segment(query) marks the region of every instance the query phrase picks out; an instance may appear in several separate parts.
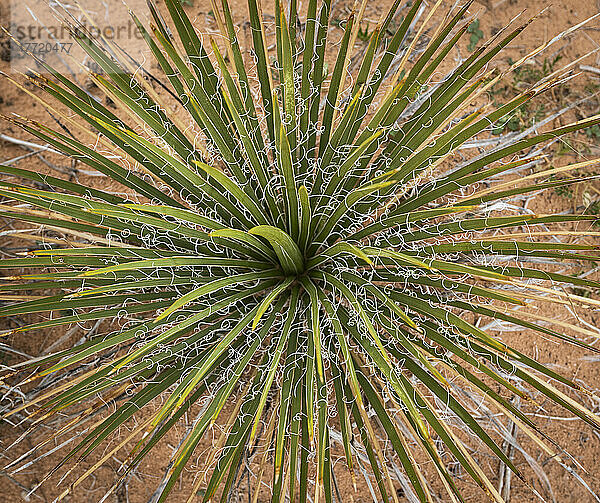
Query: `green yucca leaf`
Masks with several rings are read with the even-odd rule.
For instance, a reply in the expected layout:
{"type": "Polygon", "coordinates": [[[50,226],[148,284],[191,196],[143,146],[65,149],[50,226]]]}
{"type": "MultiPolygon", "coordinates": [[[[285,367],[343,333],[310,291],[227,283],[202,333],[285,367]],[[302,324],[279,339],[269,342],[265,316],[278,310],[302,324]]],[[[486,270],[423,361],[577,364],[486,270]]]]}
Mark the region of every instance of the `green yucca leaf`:
{"type": "Polygon", "coordinates": [[[479,101],[503,74],[492,67],[498,56],[532,21],[504,28],[458,63],[441,79],[435,78],[467,31],[470,2],[451,8],[434,30],[428,30],[441,1],[429,10],[422,0],[404,6],[397,0],[383,14],[360,52],[357,41],[368,2],[357,2],[334,41],[331,0],[274,1],[273,24],[265,20],[259,0],[247,0],[251,36],[245,45],[226,0],[210,2],[219,34],[203,37],[178,0],[165,0],[168,22],[153,1],[148,3],[152,25],[129,13],[164,77],[150,82],[112,41],[69,25],[78,43],[102,74],[84,70],[99,92],[117,104],[115,113],[73,80],[38,59],[43,75],[33,72],[28,78],[47,98],[11,81],[57,116],[58,129],[19,117],[7,119],[57,151],[105,176],[97,187],[9,165],[0,165],[0,216],[29,224],[4,235],[44,243],[26,253],[1,260],[0,318],[21,321],[0,333],[7,340],[58,327],[73,325],[72,334],[95,322],[102,332],[79,341],[52,339],[50,354],[3,366],[9,397],[19,382],[36,386],[26,400],[4,409],[4,417],[27,417],[30,427],[16,443],[72,409],[58,431],[7,465],[16,473],[74,441],[41,482],[68,466],[68,487],[56,495],[59,501],[73,494],[104,463],[128,445],[119,477],[101,498],[107,499],[184,419],[196,414],[174,451],[153,498],[166,502],[189,463],[202,465],[188,500],[229,501],[242,485],[255,500],[267,485],[270,501],[346,501],[336,480],[347,475],[356,489],[362,475],[377,500],[396,501],[400,485],[410,501],[464,501],[461,469],[489,501],[503,502],[490,471],[473,452],[478,448],[510,470],[539,496],[520,464],[501,447],[509,439],[498,417],[514,423],[538,448],[584,480],[566,461],[568,456],[527,412],[544,401],[556,405],[593,428],[600,429],[600,418],[569,393],[589,393],[582,385],[519,350],[501,330],[486,329],[480,320],[508,324],[596,354],[591,328],[573,320],[546,318],[535,309],[541,301],[557,309],[596,309],[599,284],[584,268],[600,260],[593,230],[598,216],[573,212],[534,214],[514,203],[524,194],[595,180],[595,159],[554,168],[539,151],[549,142],[600,123],[598,116],[540,132],[527,130],[457,164],[457,152],[488,136],[496,122],[564,80],[568,66],[497,106],[479,101]],[[120,431],[129,431],[115,446],[109,442],[120,431]],[[205,456],[198,447],[211,437],[205,456]]]}
{"type": "Polygon", "coordinates": [[[302,272],[304,268],[304,258],[298,246],[288,234],[280,229],[272,226],[264,225],[254,227],[248,231],[250,234],[260,236],[267,240],[274,250],[278,257],[280,266],[284,274],[298,274],[302,272]]]}

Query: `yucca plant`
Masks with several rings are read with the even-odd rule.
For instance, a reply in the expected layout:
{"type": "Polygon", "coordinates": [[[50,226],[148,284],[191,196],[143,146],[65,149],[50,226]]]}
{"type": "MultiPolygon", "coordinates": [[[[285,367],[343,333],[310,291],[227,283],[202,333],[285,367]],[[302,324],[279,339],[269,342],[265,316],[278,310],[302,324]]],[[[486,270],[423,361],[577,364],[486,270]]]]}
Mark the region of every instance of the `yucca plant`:
{"type": "Polygon", "coordinates": [[[247,488],[256,498],[266,483],[273,501],[342,501],[335,478],[360,473],[383,501],[397,500],[400,487],[409,501],[463,501],[457,475],[468,475],[491,501],[504,501],[479,455],[486,451],[527,483],[501,442],[518,445],[499,417],[508,419],[537,448],[574,473],[573,460],[518,406],[548,400],[597,429],[600,419],[570,393],[583,387],[511,346],[510,338],[480,328],[474,317],[509,323],[558,342],[598,351],[585,342],[591,330],[563,321],[554,323],[528,308],[542,302],[592,309],[599,302],[568,288],[595,289],[599,283],[570,273],[570,266],[598,260],[595,247],[581,242],[596,217],[572,213],[532,214],[509,202],[525,195],[590,179],[584,175],[562,179],[562,175],[596,163],[588,161],[559,168],[545,168],[542,146],[563,135],[600,123],[598,116],[540,133],[532,127],[464,160],[456,153],[475,137],[483,138],[501,118],[564,79],[574,62],[495,109],[483,99],[492,85],[546,48],[544,44],[500,73],[489,64],[528,24],[504,29],[439,78],[442,67],[467,30],[469,4],[451,11],[437,24],[440,2],[425,12],[423,0],[414,0],[396,23],[399,0],[383,16],[357,58],[353,56],[366,2],[356,6],[330,59],[331,0],[311,0],[299,16],[296,0],[275,3],[273,33],[267,30],[258,0],[248,0],[252,45],[247,54],[240,44],[227,1],[212,6],[220,38],[200,37],[178,0],[166,0],[170,22],[150,3],[151,27],[133,18],[164,74],[161,79],[141,70],[111,41],[92,37],[72,24],[76,41],[103,72],[87,76],[116,106],[115,112],[69,78],[40,61],[44,74],[32,72],[28,78],[53,98],[46,100],[14,81],[55,116],[62,127],[50,127],[19,117],[7,118],[60,152],[106,175],[121,187],[115,191],[2,165],[2,216],[40,226],[40,234],[28,238],[44,242],[43,248],[0,263],[3,269],[18,270],[3,278],[4,318],[49,312],[44,319],[5,331],[4,337],[93,320],[111,319],[110,330],[51,354],[5,368],[5,383],[38,387],[4,416],[25,420],[27,436],[66,410],[72,411],[56,432],[11,462],[6,470],[17,472],[56,443],[66,449],[61,461],[41,482],[68,465],[69,485],[58,497],[60,501],[117,452],[128,452],[112,493],[183,417],[193,417],[171,460],[153,501],[164,501],[204,437],[211,431],[210,449],[200,461],[205,474],[191,483],[191,499],[228,501],[246,465],[254,466],[247,488]],[[578,230],[557,230],[561,223],[578,223],[578,230]],[[126,424],[128,434],[106,444],[126,424]],[[415,50],[426,29],[429,43],[415,50]]]}

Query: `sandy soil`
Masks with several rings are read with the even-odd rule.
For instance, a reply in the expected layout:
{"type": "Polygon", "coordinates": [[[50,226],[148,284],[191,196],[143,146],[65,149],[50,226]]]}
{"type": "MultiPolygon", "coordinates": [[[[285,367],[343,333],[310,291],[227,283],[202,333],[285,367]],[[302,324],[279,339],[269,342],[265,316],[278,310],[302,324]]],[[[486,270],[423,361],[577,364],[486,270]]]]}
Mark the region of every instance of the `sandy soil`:
{"type": "MultiPolygon", "coordinates": [[[[517,40],[508,47],[506,53],[500,60],[501,67],[509,56],[515,60],[561,31],[597,13],[600,7],[595,3],[570,0],[557,0],[551,3],[541,0],[489,0],[484,3],[475,3],[470,10],[480,19],[480,26],[486,38],[506,25],[509,20],[525,9],[528,17],[548,7],[517,40]]],[[[595,390],[600,389],[600,364],[583,359],[586,353],[527,333],[507,332],[502,336],[518,349],[536,356],[541,362],[550,364],[568,377],[574,377],[595,390]]],[[[600,456],[600,435],[579,421],[537,417],[543,430],[569,451],[589,472],[585,479],[595,491],[600,492],[600,473],[597,460],[600,456]]],[[[173,430],[155,452],[144,461],[137,473],[114,497],[112,501],[136,503],[148,501],[168,462],[169,455],[178,442],[183,429],[179,427],[173,430]]],[[[63,490],[57,488],[53,479],[27,500],[25,491],[36,484],[59,458],[51,456],[38,464],[28,468],[11,479],[0,476],[0,501],[51,501],[63,490]]],[[[524,446],[543,468],[552,486],[555,501],[562,503],[593,501],[587,491],[558,465],[542,455],[540,450],[524,441],[524,446]]],[[[600,46],[600,23],[596,20],[580,31],[559,43],[545,55],[550,61],[560,54],[559,66],[600,46]]],[[[16,113],[44,122],[52,122],[47,112],[24,91],[16,88],[4,79],[0,79],[0,113],[7,115],[16,113]]],[[[124,454],[118,452],[90,479],[65,500],[80,503],[97,501],[117,477],[124,454]]],[[[549,191],[529,202],[531,208],[541,212],[555,211],[585,204],[585,197],[599,198],[596,186],[578,187],[570,199],[549,191]]],[[[595,88],[600,76],[586,71],[575,82],[555,91],[544,100],[547,112],[595,88]]],[[[554,149],[557,154],[552,162],[559,164],[600,155],[600,140],[582,134],[573,139],[574,151],[554,149]]],[[[176,502],[183,501],[214,438],[206,438],[168,501],[176,502]]],[[[1,423],[0,428],[0,463],[12,458],[40,441],[37,437],[27,438],[20,447],[9,452],[2,451],[23,431],[22,427],[1,423]]],[[[11,338],[10,342],[20,350],[32,355],[38,354],[65,332],[53,330],[26,338],[20,337],[11,338]]],[[[371,499],[364,483],[355,494],[341,463],[337,469],[343,501],[367,502],[371,499]]],[[[523,456],[517,453],[514,462],[527,474],[528,482],[551,502],[551,495],[528,466],[523,456]]],[[[199,24],[212,28],[208,1],[195,0],[195,4],[187,8],[199,24]]],[[[598,102],[593,100],[557,120],[555,125],[600,112],[598,102]]],[[[539,501],[521,481],[513,481],[510,502],[521,503],[539,501]]],[[[0,141],[0,160],[12,159],[28,152],[18,145],[0,141]]],[[[368,4],[366,17],[374,25],[380,14],[391,1],[375,0],[368,4]]],[[[52,172],[39,156],[33,156],[19,162],[18,166],[45,172],[52,172]]],[[[46,153],[44,158],[69,176],[71,166],[64,158],[46,153]]],[[[483,495],[472,489],[467,477],[460,477],[469,502],[482,501],[483,495]]],[[[538,313],[560,319],[571,318],[568,312],[557,312],[553,306],[541,305],[538,313]]],[[[245,8],[240,0],[231,1],[236,23],[243,25],[245,8]]],[[[17,128],[3,121],[0,131],[11,137],[29,139],[17,128]]],[[[0,37],[0,69],[8,71],[6,39],[0,37]]],[[[497,473],[498,467],[495,461],[482,454],[479,459],[484,469],[492,474],[497,473]]],[[[589,324],[596,326],[600,323],[600,313],[583,312],[577,314],[589,324]]],[[[351,1],[339,0],[333,14],[343,20],[351,1]]],[[[564,416],[564,412],[547,406],[538,416],[564,416]]],[[[104,185],[106,181],[80,174],[79,179],[84,183],[104,185]]],[[[600,58],[593,55],[582,63],[600,68],[600,58]]],[[[580,400],[598,411],[600,402],[580,396],[580,400]]],[[[8,15],[6,5],[0,2],[0,20],[6,22],[8,15]]],[[[268,501],[268,494],[264,490],[257,501],[268,501]]],[[[538,67],[544,63],[542,58],[532,63],[538,67]]],[[[32,87],[25,85],[26,91],[37,92],[32,87]]],[[[103,330],[108,326],[103,323],[97,330],[103,330]]],[[[116,437],[110,445],[114,446],[119,441],[116,437]]],[[[95,460],[90,460],[84,467],[91,466],[95,460]]],[[[270,480],[270,473],[265,473],[265,480],[270,480]]],[[[122,430],[121,439],[128,433],[122,430]]],[[[461,55],[467,53],[463,45],[461,55]]],[[[400,501],[407,501],[400,495],[400,501]]]]}

